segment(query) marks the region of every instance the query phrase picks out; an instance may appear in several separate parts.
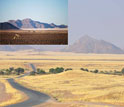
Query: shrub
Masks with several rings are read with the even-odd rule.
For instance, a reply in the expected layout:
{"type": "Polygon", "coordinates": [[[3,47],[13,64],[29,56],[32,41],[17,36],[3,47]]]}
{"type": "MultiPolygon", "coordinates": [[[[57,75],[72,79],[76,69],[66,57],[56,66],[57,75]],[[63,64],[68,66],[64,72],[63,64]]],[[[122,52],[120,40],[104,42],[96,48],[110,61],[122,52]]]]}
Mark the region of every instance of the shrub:
{"type": "Polygon", "coordinates": [[[4,75],[4,72],[2,71],[0,71],[0,75],[4,75]]]}
{"type": "Polygon", "coordinates": [[[84,70],[88,72],[90,70],[86,69],[84,70]]]}
{"type": "Polygon", "coordinates": [[[65,71],[74,70],[72,68],[68,68],[66,69],[65,70],[65,71]]]}
{"type": "Polygon", "coordinates": [[[49,69],[49,73],[55,73],[55,69],[54,68],[50,68],[52,69],[49,69]]]}
{"type": "Polygon", "coordinates": [[[94,70],[94,73],[98,73],[99,72],[96,68],[96,70],[94,70]]]}
{"type": "Polygon", "coordinates": [[[11,71],[8,69],[6,69],[4,74],[6,75],[10,75],[12,71],[11,71]]]}
{"type": "Polygon", "coordinates": [[[84,70],[86,69],[82,68],[79,70],[86,71],[84,70]]]}
{"type": "Polygon", "coordinates": [[[55,69],[53,68],[49,69],[49,73],[54,73],[54,74],[63,72],[64,70],[64,68],[62,67],[58,67],[55,69]]]}
{"type": "Polygon", "coordinates": [[[37,69],[37,74],[45,74],[46,72],[42,69],[37,69]]]}
{"type": "Polygon", "coordinates": [[[58,68],[60,67],[58,67],[55,69],[56,73],[60,73],[64,71],[64,68],[62,67],[58,68]]]}
{"type": "Polygon", "coordinates": [[[24,69],[22,68],[19,68],[15,69],[16,74],[19,75],[22,73],[24,73],[24,69]]]}

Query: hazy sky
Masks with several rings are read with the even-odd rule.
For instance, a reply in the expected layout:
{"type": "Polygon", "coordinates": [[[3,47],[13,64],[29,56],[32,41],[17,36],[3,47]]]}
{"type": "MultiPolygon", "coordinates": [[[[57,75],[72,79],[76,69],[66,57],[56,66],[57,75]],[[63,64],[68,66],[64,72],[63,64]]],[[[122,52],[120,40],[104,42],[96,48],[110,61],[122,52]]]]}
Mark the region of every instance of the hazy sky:
{"type": "Polygon", "coordinates": [[[103,39],[110,42],[115,44],[116,45],[124,48],[124,0],[69,0],[69,38],[69,42],[74,41],[80,37],[86,34],[97,39],[103,39]]]}
{"type": "Polygon", "coordinates": [[[31,19],[43,22],[59,24],[67,24],[68,22],[68,0],[0,0],[0,22],[9,21],[7,20],[14,19],[18,19],[31,18],[31,19]]]}

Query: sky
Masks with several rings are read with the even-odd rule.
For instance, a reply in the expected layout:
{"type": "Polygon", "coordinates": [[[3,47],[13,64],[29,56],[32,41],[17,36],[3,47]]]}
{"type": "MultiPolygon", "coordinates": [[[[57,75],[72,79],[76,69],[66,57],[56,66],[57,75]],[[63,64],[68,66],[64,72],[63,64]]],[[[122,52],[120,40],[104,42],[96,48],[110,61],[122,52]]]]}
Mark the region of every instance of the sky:
{"type": "Polygon", "coordinates": [[[122,48],[124,48],[124,0],[69,0],[69,42],[70,44],[74,42],[78,39],[84,35],[88,35],[94,38],[98,39],[102,39],[112,43],[122,48]]]}
{"type": "Polygon", "coordinates": [[[14,20],[21,19],[30,18],[34,20],[48,23],[62,24],[66,24],[67,26],[68,22],[68,0],[0,0],[0,22],[4,22],[10,20],[14,20]]]}

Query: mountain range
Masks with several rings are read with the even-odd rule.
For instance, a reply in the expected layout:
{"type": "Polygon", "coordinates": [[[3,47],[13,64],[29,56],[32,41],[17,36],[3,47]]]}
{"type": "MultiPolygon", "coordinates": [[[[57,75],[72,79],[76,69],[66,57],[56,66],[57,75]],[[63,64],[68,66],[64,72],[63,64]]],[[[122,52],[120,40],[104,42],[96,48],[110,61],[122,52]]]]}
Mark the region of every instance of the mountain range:
{"type": "Polygon", "coordinates": [[[52,51],[67,52],[82,53],[89,53],[104,54],[124,54],[124,50],[123,50],[120,48],[111,43],[107,42],[103,40],[98,40],[93,38],[89,36],[84,36],[82,37],[77,41],[73,44],[69,46],[64,45],[66,46],[33,46],[23,45],[25,46],[21,45],[20,46],[12,45],[6,45],[0,46],[0,51],[11,51],[26,50],[32,49],[36,51],[36,50],[41,51],[52,51]]]}
{"type": "Polygon", "coordinates": [[[8,22],[18,28],[66,28],[69,26],[65,25],[57,25],[53,23],[50,24],[41,22],[39,21],[35,21],[29,18],[25,18],[27,19],[19,20],[20,19],[16,20],[9,20],[8,22]]]}

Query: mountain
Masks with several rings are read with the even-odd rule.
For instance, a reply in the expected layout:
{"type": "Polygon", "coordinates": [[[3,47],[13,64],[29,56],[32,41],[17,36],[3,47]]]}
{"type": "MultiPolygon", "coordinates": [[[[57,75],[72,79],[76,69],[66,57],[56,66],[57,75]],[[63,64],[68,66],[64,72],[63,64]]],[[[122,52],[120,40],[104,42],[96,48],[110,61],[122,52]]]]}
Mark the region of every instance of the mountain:
{"type": "Polygon", "coordinates": [[[7,22],[3,22],[5,23],[0,23],[0,30],[6,30],[13,29],[18,30],[19,28],[7,22]]]}
{"type": "Polygon", "coordinates": [[[67,28],[67,26],[65,25],[56,25],[53,23],[50,24],[37,21],[31,20],[33,19],[25,18],[27,19],[19,20],[20,19],[16,20],[9,20],[8,22],[13,25],[19,28],[67,28]]]}
{"type": "Polygon", "coordinates": [[[74,44],[67,47],[61,50],[65,52],[69,52],[84,53],[91,53],[106,54],[124,54],[124,51],[118,47],[110,43],[103,40],[98,40],[88,36],[84,36],[82,37],[76,42],[74,44]]]}
{"type": "Polygon", "coordinates": [[[30,46],[26,45],[0,45],[0,51],[14,51],[27,50],[34,50],[34,48],[30,46]]]}

